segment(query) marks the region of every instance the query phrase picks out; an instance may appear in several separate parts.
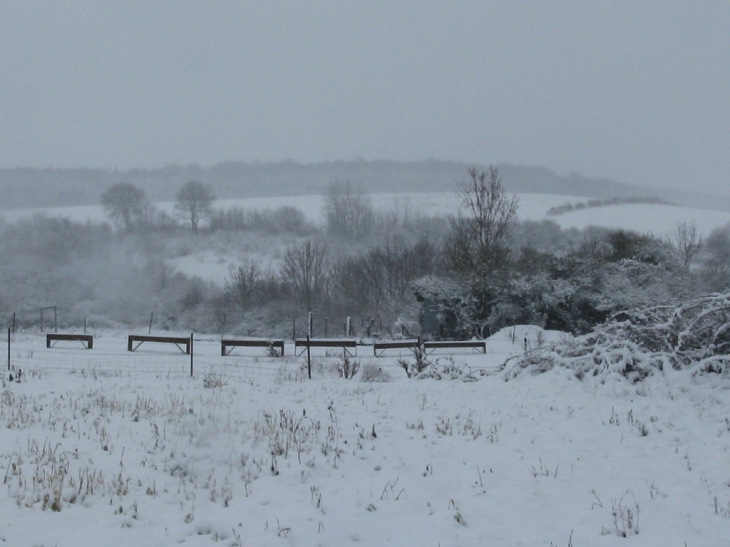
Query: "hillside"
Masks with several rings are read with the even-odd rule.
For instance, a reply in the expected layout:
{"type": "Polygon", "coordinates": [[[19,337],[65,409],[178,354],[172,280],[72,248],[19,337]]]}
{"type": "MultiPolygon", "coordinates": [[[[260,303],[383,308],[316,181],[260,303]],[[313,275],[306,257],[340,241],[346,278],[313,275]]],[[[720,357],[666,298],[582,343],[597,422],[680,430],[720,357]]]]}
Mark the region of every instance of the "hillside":
{"type": "MultiPolygon", "coordinates": [[[[172,201],[181,184],[192,179],[212,184],[217,196],[221,199],[319,194],[329,182],[346,180],[358,184],[367,192],[428,192],[453,191],[455,181],[462,180],[469,165],[464,163],[434,160],[410,162],[352,160],[304,164],[289,161],[274,163],[224,162],[210,167],[173,165],[155,169],[137,169],[126,171],[91,169],[35,169],[25,168],[0,170],[0,191],[3,197],[0,209],[30,208],[97,204],[103,191],[113,183],[128,181],[144,189],[151,201],[172,201]]],[[[575,174],[563,177],[544,167],[531,167],[499,164],[505,186],[510,192],[581,196],[602,198],[657,195],[658,191],[605,179],[594,179],[575,174]]],[[[688,205],[730,209],[730,198],[706,200],[688,193],[681,196],[671,195],[662,197],[688,205]]]]}

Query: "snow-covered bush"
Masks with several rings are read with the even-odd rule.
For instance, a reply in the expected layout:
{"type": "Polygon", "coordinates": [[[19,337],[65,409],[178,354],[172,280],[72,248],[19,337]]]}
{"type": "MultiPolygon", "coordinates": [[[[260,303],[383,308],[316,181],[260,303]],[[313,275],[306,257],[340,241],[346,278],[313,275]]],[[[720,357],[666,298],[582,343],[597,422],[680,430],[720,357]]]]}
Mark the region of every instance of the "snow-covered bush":
{"type": "Polygon", "coordinates": [[[400,358],[396,360],[396,364],[400,367],[403,368],[406,373],[408,378],[413,378],[418,376],[431,365],[431,361],[427,357],[425,349],[422,345],[418,345],[414,350],[414,358],[412,361],[407,359],[400,358]]]}
{"type": "Polygon", "coordinates": [[[364,364],[360,378],[362,382],[388,382],[392,379],[390,374],[385,370],[381,367],[377,366],[373,364],[364,364]]]}
{"type": "Polygon", "coordinates": [[[466,382],[478,381],[480,378],[465,362],[458,362],[450,356],[443,359],[439,358],[430,366],[425,369],[415,377],[418,379],[455,380],[460,380],[466,382]]]}
{"type": "Polygon", "coordinates": [[[559,365],[574,370],[579,379],[589,375],[618,374],[635,383],[650,375],[667,367],[677,370],[691,369],[694,375],[710,372],[726,374],[730,365],[730,293],[698,297],[678,306],[663,306],[617,314],[610,321],[599,326],[592,332],[580,337],[531,352],[505,365],[504,378],[510,379],[524,372],[540,373],[559,365]]]}

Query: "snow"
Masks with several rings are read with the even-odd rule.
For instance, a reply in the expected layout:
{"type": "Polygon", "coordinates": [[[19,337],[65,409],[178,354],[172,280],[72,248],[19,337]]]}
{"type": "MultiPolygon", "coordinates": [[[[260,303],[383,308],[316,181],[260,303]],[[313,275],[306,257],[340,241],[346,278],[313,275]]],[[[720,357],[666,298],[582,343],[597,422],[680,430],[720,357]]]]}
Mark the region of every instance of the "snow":
{"type": "Polygon", "coordinates": [[[677,206],[654,204],[624,204],[618,205],[577,210],[561,215],[550,218],[556,222],[563,228],[577,228],[581,229],[591,225],[617,229],[631,230],[640,233],[650,233],[657,236],[666,235],[677,222],[695,223],[700,235],[707,236],[714,229],[730,223],[730,212],[716,211],[677,206]]]}
{"type": "MultiPolygon", "coordinates": [[[[710,375],[695,380],[689,373],[667,371],[633,385],[618,376],[579,380],[563,367],[536,376],[522,375],[506,383],[496,369],[511,356],[522,353],[525,334],[531,347],[539,340],[537,328],[515,327],[488,338],[486,355],[467,352],[433,357],[481,372],[479,382],[406,379],[394,353],[375,359],[369,347],[358,348],[360,364],[381,367],[393,380],[369,383],[337,378],[332,369],[338,351],[313,348],[313,379],[308,381],[302,357],[269,358],[263,348],[236,348],[230,356],[221,358],[219,336],[195,335],[194,375],[190,377],[190,358],[173,346],[146,344],[129,354],[122,333],[97,332],[93,351],[67,341],[47,350],[39,333],[17,333],[11,343],[11,363],[22,370],[21,383],[5,381],[0,398],[0,469],[5,479],[0,501],[0,544],[50,546],[280,545],[284,546],[401,545],[481,545],[568,546],[660,545],[717,546],[730,543],[730,404],[727,379],[710,375]]],[[[548,342],[560,339],[560,332],[541,335],[548,342]]]]}
{"type": "MultiPolygon", "coordinates": [[[[520,220],[553,220],[564,228],[584,228],[590,225],[624,229],[661,236],[667,233],[675,222],[696,222],[700,234],[707,236],[713,229],[730,223],[730,212],[709,210],[678,206],[651,204],[625,204],[576,210],[557,216],[547,216],[548,209],[568,203],[584,203],[588,198],[572,196],[534,194],[517,194],[519,199],[518,216],[520,220]]],[[[375,209],[384,212],[396,210],[402,212],[407,208],[410,214],[418,213],[430,216],[442,216],[455,213],[459,206],[459,200],[454,192],[435,193],[379,193],[369,194],[375,209]]],[[[324,197],[314,195],[216,200],[214,206],[219,209],[238,207],[249,209],[274,209],[284,206],[293,206],[303,211],[308,220],[323,224],[322,207],[324,197]]],[[[77,221],[102,221],[108,219],[100,206],[78,206],[53,208],[3,211],[1,216],[9,223],[39,213],[70,218],[77,221]]],[[[171,215],[174,211],[174,202],[162,202],[155,205],[171,215]]]]}

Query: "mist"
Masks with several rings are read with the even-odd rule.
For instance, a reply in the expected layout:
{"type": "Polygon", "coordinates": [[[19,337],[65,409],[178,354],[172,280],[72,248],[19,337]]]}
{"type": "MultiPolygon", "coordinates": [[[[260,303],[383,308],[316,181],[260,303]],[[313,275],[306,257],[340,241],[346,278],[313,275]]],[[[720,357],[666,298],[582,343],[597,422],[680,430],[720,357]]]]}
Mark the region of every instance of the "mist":
{"type": "Polygon", "coordinates": [[[305,163],[354,159],[410,161],[438,159],[484,165],[502,163],[545,166],[564,176],[574,173],[648,187],[729,195],[730,108],[727,103],[730,81],[726,53],[730,47],[730,5],[724,2],[613,2],[606,6],[564,1],[542,5],[507,2],[395,2],[384,4],[309,2],[276,6],[244,4],[231,0],[214,2],[101,3],[83,0],[48,3],[32,0],[0,3],[0,45],[3,50],[0,93],[0,168],[32,167],[101,168],[111,171],[194,163],[209,166],[226,161],[294,161],[305,163]]]}

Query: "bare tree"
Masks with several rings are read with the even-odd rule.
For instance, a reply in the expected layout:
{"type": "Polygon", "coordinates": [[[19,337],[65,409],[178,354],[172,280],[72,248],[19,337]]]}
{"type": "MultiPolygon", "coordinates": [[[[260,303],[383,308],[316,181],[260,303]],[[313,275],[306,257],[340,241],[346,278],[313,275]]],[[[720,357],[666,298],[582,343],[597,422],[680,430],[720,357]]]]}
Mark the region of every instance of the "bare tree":
{"type": "Polygon", "coordinates": [[[461,200],[461,208],[458,214],[450,219],[451,231],[447,237],[444,249],[446,262],[453,271],[459,274],[483,278],[499,266],[504,264],[509,257],[508,228],[515,219],[518,203],[517,197],[508,195],[503,188],[498,169],[490,165],[488,172],[479,172],[474,168],[469,169],[467,181],[458,184],[457,193],[461,200]]]}
{"type": "Polygon", "coordinates": [[[329,232],[335,234],[359,239],[371,232],[374,216],[370,199],[362,193],[359,187],[354,186],[349,182],[333,182],[328,185],[325,197],[324,211],[329,232]]]}
{"type": "Polygon", "coordinates": [[[127,182],[121,182],[113,185],[106,190],[101,196],[101,202],[102,206],[109,216],[115,221],[123,224],[126,231],[131,231],[135,219],[143,214],[147,205],[145,197],[145,192],[131,183],[127,182]]]}
{"type": "Polygon", "coordinates": [[[321,242],[307,239],[287,250],[283,260],[281,273],[284,280],[297,299],[306,309],[311,311],[324,294],[326,287],[326,258],[327,250],[325,245],[321,242]]]}
{"type": "Polygon", "coordinates": [[[212,211],[211,206],[215,196],[211,186],[194,180],[191,180],[181,187],[177,195],[177,201],[175,205],[175,209],[178,213],[178,215],[190,222],[192,230],[197,234],[199,221],[209,216],[212,211]]]}
{"type": "Polygon", "coordinates": [[[225,290],[228,297],[238,306],[243,310],[257,303],[260,297],[260,270],[258,264],[249,260],[245,260],[237,267],[231,269],[229,277],[225,280],[225,290]]]}
{"type": "Polygon", "coordinates": [[[699,233],[695,221],[688,222],[682,221],[677,221],[670,229],[667,235],[668,240],[679,252],[685,267],[689,268],[692,263],[699,253],[703,245],[703,238],[699,233]]]}
{"type": "Polygon", "coordinates": [[[725,291],[730,285],[730,222],[723,227],[719,227],[714,229],[707,238],[704,247],[702,273],[712,290],[721,291],[725,291]]]}

